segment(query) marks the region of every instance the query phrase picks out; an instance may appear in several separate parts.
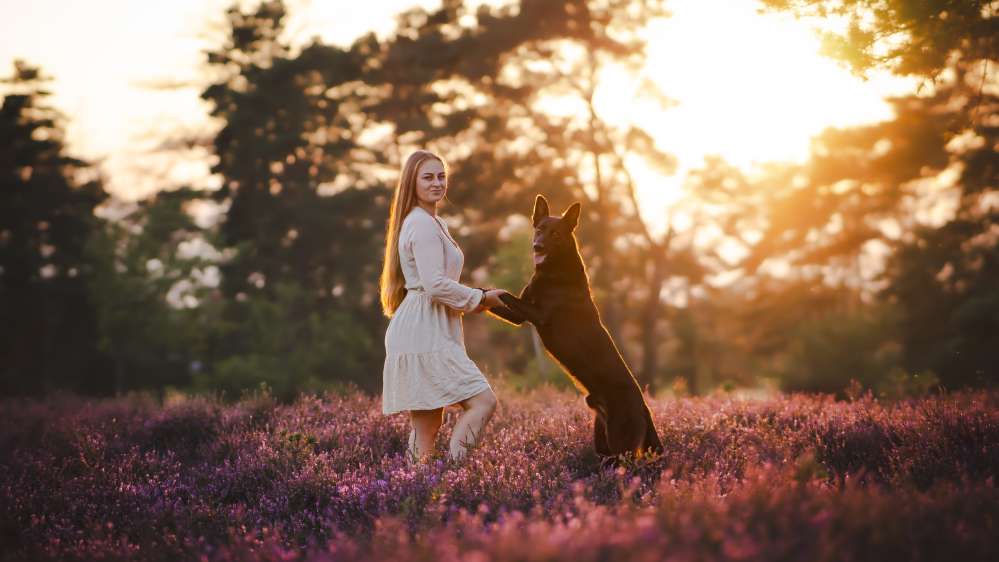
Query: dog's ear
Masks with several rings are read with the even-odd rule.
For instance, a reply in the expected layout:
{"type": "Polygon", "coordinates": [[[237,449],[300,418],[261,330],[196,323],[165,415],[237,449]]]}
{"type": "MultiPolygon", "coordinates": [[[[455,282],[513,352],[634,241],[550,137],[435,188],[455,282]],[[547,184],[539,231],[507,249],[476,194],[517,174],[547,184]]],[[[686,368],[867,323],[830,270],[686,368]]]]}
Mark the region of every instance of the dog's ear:
{"type": "Polygon", "coordinates": [[[549,204],[543,195],[538,194],[536,198],[533,213],[533,226],[537,227],[542,219],[549,216],[549,204]]]}
{"type": "Polygon", "coordinates": [[[562,221],[565,222],[570,230],[574,230],[577,225],[581,207],[579,202],[574,202],[562,215],[562,221]]]}

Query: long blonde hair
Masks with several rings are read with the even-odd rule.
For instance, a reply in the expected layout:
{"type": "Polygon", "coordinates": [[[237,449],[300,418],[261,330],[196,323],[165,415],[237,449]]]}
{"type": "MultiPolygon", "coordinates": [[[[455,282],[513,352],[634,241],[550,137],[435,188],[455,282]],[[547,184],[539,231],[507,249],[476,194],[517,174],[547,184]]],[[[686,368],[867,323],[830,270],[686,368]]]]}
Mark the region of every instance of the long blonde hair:
{"type": "Polygon", "coordinates": [[[384,315],[390,318],[401,303],[406,293],[405,282],[401,269],[398,248],[400,231],[403,220],[417,203],[416,186],[419,167],[427,160],[434,159],[440,161],[447,175],[448,169],[446,161],[435,153],[424,150],[417,150],[408,157],[402,169],[390,209],[385,239],[385,247],[383,267],[380,279],[380,298],[384,315]]]}

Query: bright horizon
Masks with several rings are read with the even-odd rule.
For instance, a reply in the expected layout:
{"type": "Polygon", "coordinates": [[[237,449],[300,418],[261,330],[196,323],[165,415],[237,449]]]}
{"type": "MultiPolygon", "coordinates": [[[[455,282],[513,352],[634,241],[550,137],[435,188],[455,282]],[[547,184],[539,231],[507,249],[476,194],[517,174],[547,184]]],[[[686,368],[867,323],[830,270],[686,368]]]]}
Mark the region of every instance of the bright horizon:
{"type": "MultiPolygon", "coordinates": [[[[635,80],[612,70],[598,92],[598,107],[611,122],[641,124],[654,136],[660,148],[678,158],[678,173],[667,178],[635,162],[634,170],[645,217],[656,229],[664,228],[665,209],[680,198],[686,171],[700,166],[707,155],[717,154],[750,173],[757,164],[772,161],[802,161],[808,156],[809,140],[827,127],[856,125],[891,118],[891,111],[883,97],[912,87],[901,80],[881,77],[865,82],[818,53],[819,42],[810,24],[783,14],[758,15],[755,0],[675,0],[668,5],[674,17],[651,24],[648,30],[648,63],[643,73],[678,103],[666,112],[634,101],[635,80]]],[[[208,176],[210,154],[190,151],[187,162],[151,154],[146,151],[179,130],[202,130],[208,126],[207,105],[199,99],[203,50],[210,46],[205,35],[211,21],[220,22],[229,0],[177,0],[156,14],[125,0],[106,0],[84,4],[53,0],[20,3],[4,0],[0,62],[9,76],[14,58],[23,58],[53,77],[50,102],[67,116],[67,142],[73,154],[99,163],[109,179],[108,190],[122,199],[135,199],[160,188],[188,184],[213,188],[218,182],[208,176]],[[168,91],[147,88],[144,84],[168,81],[192,84],[168,91]]],[[[437,7],[440,0],[389,0],[356,4],[346,18],[331,1],[289,0],[286,33],[296,47],[315,37],[344,46],[368,30],[383,34],[392,31],[395,14],[411,6],[437,7]]]]}

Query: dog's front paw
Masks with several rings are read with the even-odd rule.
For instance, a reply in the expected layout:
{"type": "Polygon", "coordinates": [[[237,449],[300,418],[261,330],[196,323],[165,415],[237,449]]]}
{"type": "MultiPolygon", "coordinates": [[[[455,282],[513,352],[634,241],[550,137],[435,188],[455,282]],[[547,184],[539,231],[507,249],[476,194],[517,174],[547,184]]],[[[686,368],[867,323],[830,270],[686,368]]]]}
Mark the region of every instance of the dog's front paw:
{"type": "Polygon", "coordinates": [[[498,297],[505,305],[510,306],[514,305],[516,302],[516,298],[508,292],[504,292],[500,294],[499,293],[498,297]]]}

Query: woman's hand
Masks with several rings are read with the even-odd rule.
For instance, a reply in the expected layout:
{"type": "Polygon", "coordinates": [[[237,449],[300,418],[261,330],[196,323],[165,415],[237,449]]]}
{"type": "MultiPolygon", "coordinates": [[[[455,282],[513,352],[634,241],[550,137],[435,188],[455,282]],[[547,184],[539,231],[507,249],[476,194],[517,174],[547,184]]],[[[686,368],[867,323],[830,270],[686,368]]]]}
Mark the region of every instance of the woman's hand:
{"type": "Polygon", "coordinates": [[[487,308],[500,307],[505,305],[499,298],[501,294],[508,294],[507,291],[500,289],[490,289],[492,290],[487,290],[482,302],[484,303],[487,308]]]}
{"type": "Polygon", "coordinates": [[[478,288],[484,292],[484,296],[477,307],[473,312],[481,312],[494,307],[505,306],[499,298],[499,294],[507,293],[507,291],[500,289],[492,289],[478,288]]]}

